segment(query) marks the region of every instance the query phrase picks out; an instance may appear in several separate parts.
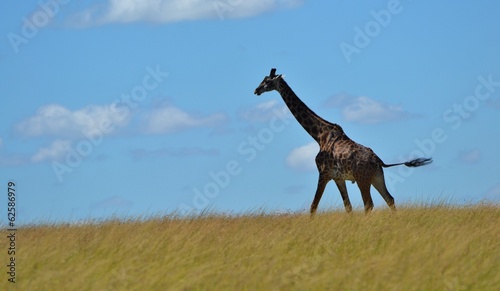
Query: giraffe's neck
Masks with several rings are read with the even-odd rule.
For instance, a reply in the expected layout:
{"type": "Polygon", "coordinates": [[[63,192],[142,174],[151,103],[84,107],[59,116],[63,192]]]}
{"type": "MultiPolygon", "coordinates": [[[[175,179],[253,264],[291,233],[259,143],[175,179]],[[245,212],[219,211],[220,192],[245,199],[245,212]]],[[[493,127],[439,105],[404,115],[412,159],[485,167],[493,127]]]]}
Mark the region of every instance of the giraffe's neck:
{"type": "Polygon", "coordinates": [[[303,102],[298,97],[284,80],[285,79],[280,78],[278,82],[277,90],[280,94],[285,102],[287,106],[296,119],[307,132],[319,143],[321,134],[326,130],[333,131],[338,131],[343,133],[342,128],[336,124],[333,124],[327,121],[320,117],[315,113],[303,102]]]}

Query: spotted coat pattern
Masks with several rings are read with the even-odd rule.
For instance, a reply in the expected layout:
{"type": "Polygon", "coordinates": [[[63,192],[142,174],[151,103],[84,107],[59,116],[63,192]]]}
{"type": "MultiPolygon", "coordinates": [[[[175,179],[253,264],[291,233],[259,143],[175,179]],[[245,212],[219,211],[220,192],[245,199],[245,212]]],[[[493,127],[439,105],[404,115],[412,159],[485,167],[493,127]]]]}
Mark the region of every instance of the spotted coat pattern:
{"type": "Polygon", "coordinates": [[[281,96],[293,115],[305,130],[318,142],[320,150],[315,159],[319,174],[317,189],[310,209],[311,215],[314,215],[327,184],[331,180],[335,181],[343,200],[346,211],[351,213],[352,209],[345,182],[347,180],[357,184],[360,190],[366,212],[373,210],[373,203],[370,192],[371,184],[379,192],[389,206],[395,210],[394,198],[390,194],[385,186],[383,167],[387,167],[404,164],[408,166],[416,167],[430,163],[431,159],[418,159],[405,163],[387,165],[369,148],[355,142],[346,135],[340,125],[326,121],[320,117],[302,102],[285,81],[281,75],[275,75],[275,69],[272,69],[270,75],[266,77],[255,90],[255,94],[259,95],[265,92],[276,90],[281,96]]]}

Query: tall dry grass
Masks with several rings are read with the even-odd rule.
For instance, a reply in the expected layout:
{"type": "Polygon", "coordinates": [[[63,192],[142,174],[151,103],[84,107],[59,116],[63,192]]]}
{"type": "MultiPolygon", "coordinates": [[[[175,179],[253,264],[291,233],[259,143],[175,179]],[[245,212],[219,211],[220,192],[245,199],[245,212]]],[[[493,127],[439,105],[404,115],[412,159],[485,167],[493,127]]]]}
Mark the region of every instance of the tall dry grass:
{"type": "MultiPolygon", "coordinates": [[[[307,214],[270,215],[266,214],[251,214],[237,217],[209,214],[191,218],[159,217],[142,221],[135,219],[110,221],[85,225],[41,225],[21,228],[17,234],[17,290],[173,290],[196,289],[231,290],[247,289],[358,290],[495,290],[500,287],[500,207],[493,205],[476,205],[468,207],[435,206],[404,207],[393,213],[388,210],[377,210],[367,216],[360,212],[349,215],[341,211],[320,213],[312,221],[307,214]]],[[[6,290],[14,284],[7,282],[7,275],[3,272],[3,278],[0,284],[0,290],[6,290]]],[[[2,265],[6,259],[6,252],[2,251],[2,265]]]]}

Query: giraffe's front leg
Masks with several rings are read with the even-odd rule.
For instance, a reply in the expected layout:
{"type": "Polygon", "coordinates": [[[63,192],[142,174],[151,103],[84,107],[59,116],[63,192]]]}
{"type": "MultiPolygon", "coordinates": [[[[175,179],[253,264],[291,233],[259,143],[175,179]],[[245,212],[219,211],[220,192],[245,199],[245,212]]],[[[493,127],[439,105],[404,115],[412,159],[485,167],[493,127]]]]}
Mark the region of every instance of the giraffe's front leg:
{"type": "Polygon", "coordinates": [[[336,179],[335,182],[338,188],[344,203],[345,208],[348,213],[352,212],[352,208],[349,197],[348,196],[345,180],[336,179]]]}
{"type": "Polygon", "coordinates": [[[328,182],[329,181],[324,174],[320,173],[317,189],[310,209],[311,216],[312,218],[315,214],[319,203],[325,189],[326,185],[328,182]]]}

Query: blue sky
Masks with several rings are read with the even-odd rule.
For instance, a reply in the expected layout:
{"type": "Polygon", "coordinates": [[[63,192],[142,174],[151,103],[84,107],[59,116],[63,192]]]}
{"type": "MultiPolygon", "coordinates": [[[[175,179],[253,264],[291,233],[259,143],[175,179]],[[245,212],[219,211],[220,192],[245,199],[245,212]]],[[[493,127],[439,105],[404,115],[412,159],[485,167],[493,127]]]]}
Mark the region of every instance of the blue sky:
{"type": "MultiPolygon", "coordinates": [[[[420,155],[434,157],[433,165],[412,170],[403,167],[386,169],[386,183],[397,204],[444,201],[461,204],[485,200],[500,201],[500,129],[500,22],[498,1],[466,1],[439,3],[432,1],[369,1],[365,3],[342,1],[263,0],[249,1],[207,0],[177,1],[70,1],[44,0],[10,2],[1,9],[0,90],[2,97],[0,133],[0,175],[2,183],[16,181],[18,222],[69,221],[130,215],[135,216],[209,209],[234,213],[264,209],[270,211],[307,211],[316,189],[317,177],[314,160],[318,147],[287,111],[277,92],[256,96],[252,92],[272,67],[276,67],[299,97],[323,118],[340,124],[351,139],[371,148],[387,163],[399,162],[420,155]]],[[[319,206],[319,210],[343,206],[335,184],[330,182],[319,206]]],[[[348,189],[353,206],[362,207],[359,189],[349,183],[348,189]]],[[[371,189],[376,207],[387,207],[376,191],[371,189]]],[[[7,216],[2,206],[0,222],[7,216]]]]}

